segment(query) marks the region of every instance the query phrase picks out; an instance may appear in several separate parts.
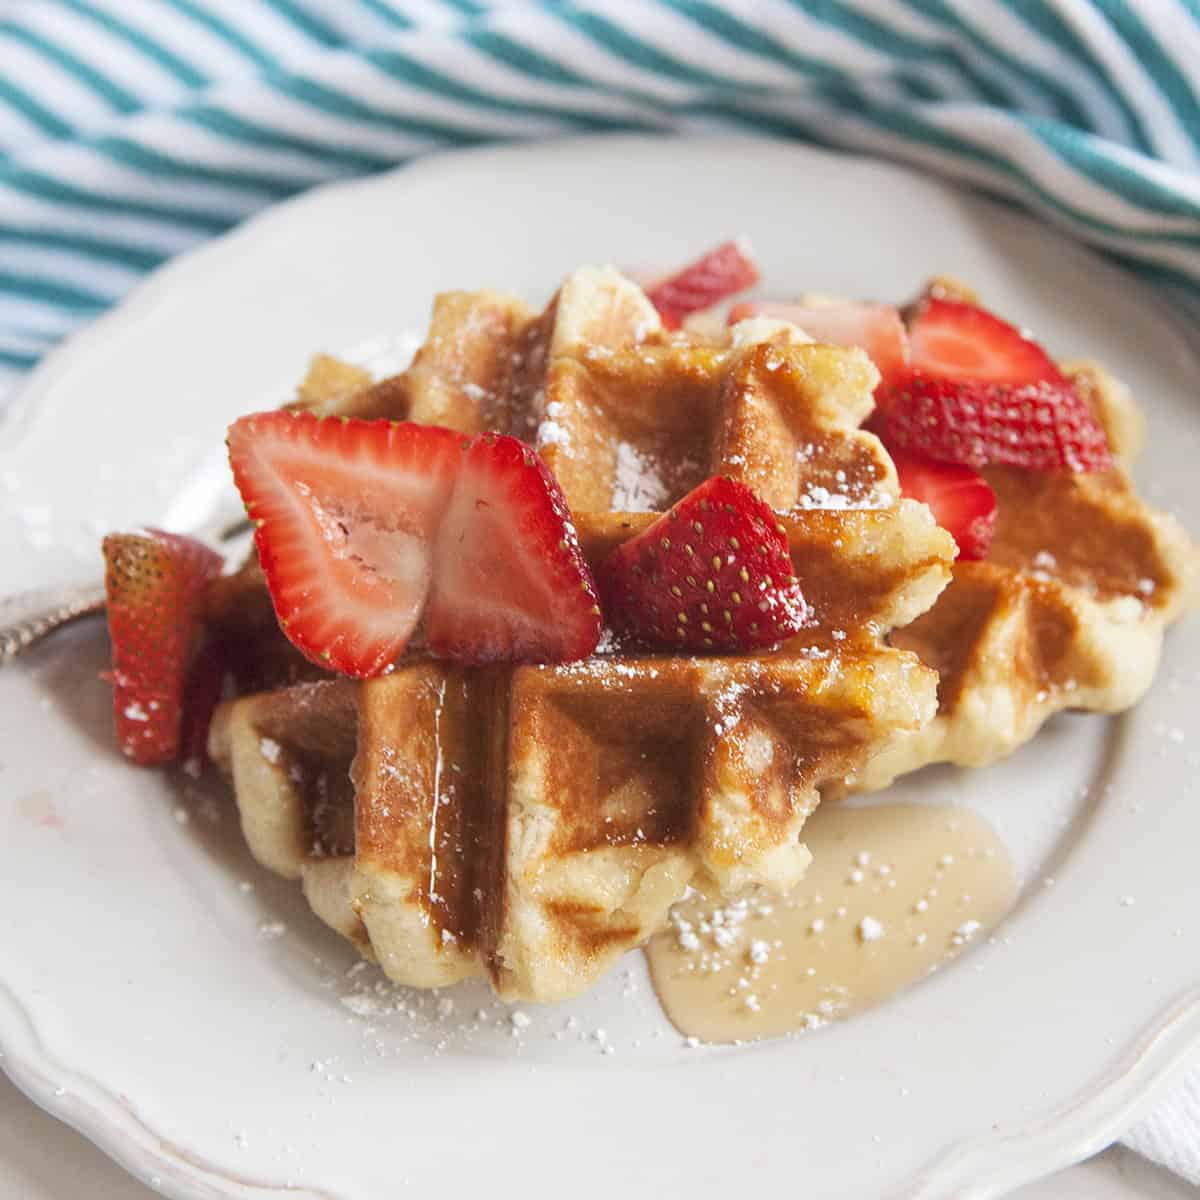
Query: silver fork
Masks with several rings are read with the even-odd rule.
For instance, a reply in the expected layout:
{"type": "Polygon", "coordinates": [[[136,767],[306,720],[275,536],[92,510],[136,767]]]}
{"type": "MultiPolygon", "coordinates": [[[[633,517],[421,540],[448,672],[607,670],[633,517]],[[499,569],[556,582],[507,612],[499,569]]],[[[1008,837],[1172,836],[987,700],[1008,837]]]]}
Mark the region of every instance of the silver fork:
{"type": "MultiPolygon", "coordinates": [[[[105,608],[105,587],[102,581],[78,585],[71,585],[23,592],[0,599],[0,667],[7,665],[27,649],[59,629],[77,620],[102,613],[105,608]]],[[[250,522],[243,516],[233,517],[223,514],[190,535],[228,549],[250,530],[250,522]]]]}

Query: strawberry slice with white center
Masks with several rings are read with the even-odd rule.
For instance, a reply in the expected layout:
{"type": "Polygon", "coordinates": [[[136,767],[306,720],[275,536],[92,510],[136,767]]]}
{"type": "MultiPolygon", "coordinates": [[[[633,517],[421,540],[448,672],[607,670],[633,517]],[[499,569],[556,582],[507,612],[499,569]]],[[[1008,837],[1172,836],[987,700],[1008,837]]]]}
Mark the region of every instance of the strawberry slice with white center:
{"type": "Polygon", "coordinates": [[[921,301],[909,325],[910,361],[913,372],[921,376],[965,382],[976,382],[1020,386],[1043,382],[1064,383],[1064,377],[1042,347],[1014,326],[981,307],[960,301],[931,297],[921,301]]]}
{"type": "Polygon", "coordinates": [[[172,761],[179,754],[185,701],[192,662],[202,632],[199,619],[204,591],[209,581],[220,573],[223,559],[211,549],[194,539],[154,530],[111,534],[103,538],[107,619],[112,647],[112,684],[117,737],[121,752],[135,762],[148,765],[172,761]]]}
{"type": "Polygon", "coordinates": [[[579,545],[564,496],[549,469],[529,447],[512,437],[484,433],[474,440],[463,455],[459,477],[437,536],[433,585],[429,599],[426,633],[434,653],[471,665],[497,661],[552,662],[583,658],[595,649],[602,627],[595,583],[579,545]]]}
{"type": "Polygon", "coordinates": [[[901,381],[907,374],[909,362],[908,336],[898,310],[889,306],[866,303],[844,303],[826,306],[779,302],[752,302],[734,305],[728,316],[729,325],[753,317],[767,317],[790,322],[800,327],[817,342],[844,347],[858,347],[865,351],[880,372],[880,387],[888,387],[901,381]]]}
{"type": "Polygon", "coordinates": [[[351,676],[368,677],[384,673],[407,644],[424,610],[433,574],[433,540],[457,478],[464,438],[450,430],[413,424],[316,417],[304,412],[276,411],[245,416],[229,428],[228,448],[235,481],[256,527],[255,543],[281,628],[298,649],[317,664],[351,676]]]}
{"type": "Polygon", "coordinates": [[[647,295],[659,313],[664,325],[670,329],[678,328],[685,317],[708,308],[754,285],[759,279],[758,269],[745,246],[735,240],[721,244],[681,270],[647,289],[647,295]]]}
{"type": "Polygon", "coordinates": [[[903,495],[928,505],[939,525],[951,533],[957,543],[961,560],[983,560],[991,545],[997,514],[997,499],[993,490],[985,480],[968,467],[935,461],[918,454],[891,449],[890,453],[895,466],[903,495]]]}

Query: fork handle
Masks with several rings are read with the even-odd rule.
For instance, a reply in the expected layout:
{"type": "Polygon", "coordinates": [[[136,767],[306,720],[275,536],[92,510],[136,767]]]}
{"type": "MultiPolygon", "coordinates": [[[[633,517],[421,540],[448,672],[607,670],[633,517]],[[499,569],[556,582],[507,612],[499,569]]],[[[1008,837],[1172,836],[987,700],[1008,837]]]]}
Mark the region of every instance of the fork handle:
{"type": "Polygon", "coordinates": [[[64,625],[83,617],[101,613],[105,606],[105,590],[102,582],[85,585],[28,591],[0,599],[0,666],[6,665],[32,645],[64,625]]]}

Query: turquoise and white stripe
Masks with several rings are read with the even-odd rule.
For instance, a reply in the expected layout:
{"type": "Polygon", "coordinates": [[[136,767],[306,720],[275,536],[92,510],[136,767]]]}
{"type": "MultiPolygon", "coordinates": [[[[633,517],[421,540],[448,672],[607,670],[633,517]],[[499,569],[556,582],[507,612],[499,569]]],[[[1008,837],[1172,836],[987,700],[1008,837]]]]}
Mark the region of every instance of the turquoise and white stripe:
{"type": "Polygon", "coordinates": [[[758,131],[895,157],[971,184],[1029,209],[1118,258],[1188,302],[1200,302],[1200,0],[795,0],[592,0],[0,0],[0,395],[64,335],[104,310],[158,263],[279,199],[321,182],[383,169],[427,150],[494,139],[532,138],[606,130],[758,131]]]}

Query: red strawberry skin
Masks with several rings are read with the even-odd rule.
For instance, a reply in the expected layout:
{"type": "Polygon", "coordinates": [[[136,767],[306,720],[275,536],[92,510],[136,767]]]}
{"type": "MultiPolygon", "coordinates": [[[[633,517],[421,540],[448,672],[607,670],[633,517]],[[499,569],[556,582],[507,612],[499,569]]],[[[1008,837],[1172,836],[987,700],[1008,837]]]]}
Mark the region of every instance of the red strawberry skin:
{"type": "Polygon", "coordinates": [[[998,508],[996,494],[983,478],[967,467],[937,461],[904,451],[892,450],[891,455],[896,468],[903,495],[928,505],[939,525],[951,533],[957,543],[961,560],[982,560],[988,555],[995,528],[998,508]]]}
{"type": "Polygon", "coordinates": [[[209,762],[207,747],[209,728],[214,710],[221,698],[230,663],[226,646],[221,641],[210,638],[198,650],[189,669],[185,685],[180,734],[180,754],[183,770],[194,778],[202,775],[209,762]]]}
{"type": "Polygon", "coordinates": [[[1064,383],[1064,377],[1042,347],[1013,326],[980,306],[946,298],[930,297],[921,302],[909,325],[910,361],[915,373],[931,378],[1021,386],[1043,382],[1064,383]]]}
{"type": "Polygon", "coordinates": [[[729,325],[753,316],[764,316],[792,322],[803,329],[818,342],[847,347],[857,346],[866,352],[880,372],[880,388],[887,388],[902,381],[906,377],[909,364],[908,336],[897,309],[889,306],[865,303],[848,303],[824,306],[777,302],[744,302],[734,306],[729,312],[729,325]]]}
{"type": "Polygon", "coordinates": [[[736,241],[727,241],[675,274],[648,289],[647,294],[667,328],[678,328],[683,319],[690,314],[710,307],[727,298],[756,284],[759,278],[758,269],[746,250],[736,241]]]}
{"type": "Polygon", "coordinates": [[[742,651],[776,644],[800,631],[808,612],[790,558],[787,538],[772,510],[745,485],[714,476],[686,496],[670,511],[636,537],[615,549],[597,571],[606,615],[615,632],[641,644],[693,651],[742,651]]]}
{"type": "Polygon", "coordinates": [[[564,495],[549,469],[528,446],[512,437],[484,433],[473,440],[463,455],[459,476],[437,536],[426,632],[433,653],[473,666],[499,661],[547,663],[576,660],[594,651],[601,633],[601,618],[595,581],[581,550],[564,495]]]}
{"type": "Polygon", "coordinates": [[[185,685],[201,632],[199,618],[205,585],[221,572],[222,558],[205,545],[187,537],[153,530],[135,532],[109,534],[103,541],[108,628],[112,645],[112,680],[117,739],[121,752],[138,764],[150,765],[172,761],[179,754],[185,685]]]}
{"type": "Polygon", "coordinates": [[[280,410],[243,417],[230,427],[227,440],[234,478],[250,517],[256,522],[256,546],[281,629],[302,653],[319,665],[355,677],[383,674],[406,646],[423,611],[431,581],[433,539],[455,483],[462,454],[463,436],[442,428],[407,423],[316,417],[308,413],[280,410]]]}
{"type": "Polygon", "coordinates": [[[1110,470],[1113,464],[1105,433],[1091,410],[1067,381],[1010,386],[926,378],[914,373],[907,383],[892,392],[885,408],[887,444],[945,461],[977,469],[989,465],[1003,465],[1043,471],[1089,472],[1110,470]]]}

